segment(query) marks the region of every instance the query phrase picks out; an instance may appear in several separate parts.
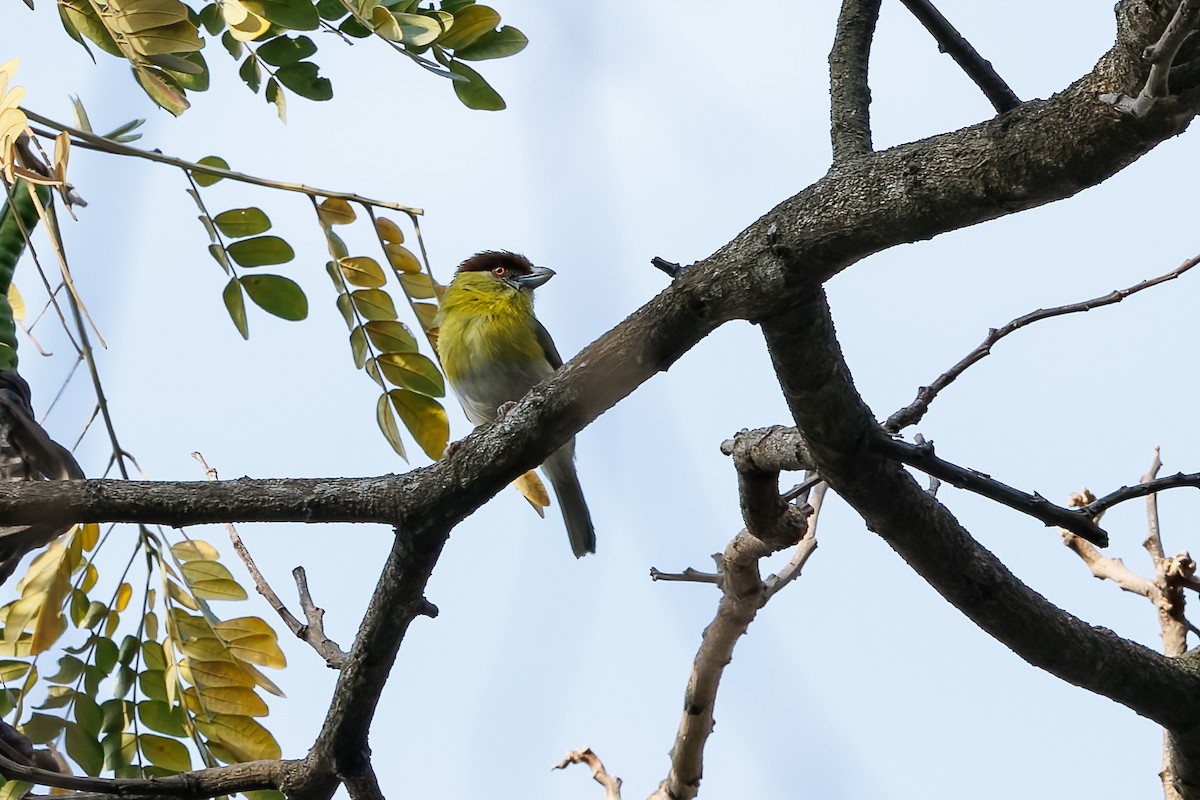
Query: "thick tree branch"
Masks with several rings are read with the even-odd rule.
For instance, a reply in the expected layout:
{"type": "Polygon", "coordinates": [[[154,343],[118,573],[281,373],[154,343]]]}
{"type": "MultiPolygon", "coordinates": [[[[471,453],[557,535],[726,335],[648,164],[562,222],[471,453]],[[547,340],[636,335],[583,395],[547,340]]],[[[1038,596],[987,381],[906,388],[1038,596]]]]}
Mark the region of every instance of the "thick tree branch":
{"type": "Polygon", "coordinates": [[[1145,83],[1135,99],[1125,94],[1112,94],[1102,95],[1101,99],[1112,103],[1123,112],[1139,117],[1149,114],[1159,101],[1170,96],[1168,77],[1172,66],[1186,39],[1195,33],[1200,19],[1200,0],[1180,0],[1174,15],[1157,42],[1144,50],[1143,57],[1152,65],[1145,83]]]}
{"type": "Polygon", "coordinates": [[[1020,99],[994,69],[991,63],[983,58],[973,47],[928,0],[900,0],[934,37],[938,43],[940,51],[949,55],[980,88],[998,113],[1003,113],[1021,104],[1020,99]]]}
{"type": "Polygon", "coordinates": [[[831,133],[833,156],[835,161],[869,153],[873,150],[869,109],[871,100],[868,76],[869,57],[873,36],[880,10],[881,0],[843,0],[830,57],[831,133]]]}
{"type": "Polygon", "coordinates": [[[1108,697],[1173,730],[1194,731],[1200,708],[1200,668],[1182,659],[1170,659],[1102,628],[1095,628],[1050,603],[1014,577],[1002,563],[969,535],[946,509],[926,493],[906,471],[871,444],[884,435],[856,391],[837,344],[823,293],[817,292],[787,315],[763,322],[763,329],[786,399],[822,476],[864,519],[869,527],[891,546],[944,597],[980,627],[1029,662],[1069,682],[1108,697]]]}

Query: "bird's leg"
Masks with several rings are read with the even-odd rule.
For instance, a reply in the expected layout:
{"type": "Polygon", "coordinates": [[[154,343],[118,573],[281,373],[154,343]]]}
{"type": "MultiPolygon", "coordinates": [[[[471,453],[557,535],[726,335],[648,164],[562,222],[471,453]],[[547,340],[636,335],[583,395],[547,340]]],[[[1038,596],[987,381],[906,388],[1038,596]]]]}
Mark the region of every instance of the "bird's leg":
{"type": "Polygon", "coordinates": [[[497,408],[497,419],[507,414],[511,409],[517,405],[517,401],[506,401],[497,408]]]}

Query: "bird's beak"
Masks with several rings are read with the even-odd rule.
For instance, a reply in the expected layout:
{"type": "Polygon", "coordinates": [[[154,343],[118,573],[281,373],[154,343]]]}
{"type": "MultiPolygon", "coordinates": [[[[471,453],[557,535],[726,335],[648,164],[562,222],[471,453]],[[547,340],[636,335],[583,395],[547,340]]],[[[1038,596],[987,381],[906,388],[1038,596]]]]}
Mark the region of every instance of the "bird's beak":
{"type": "Polygon", "coordinates": [[[529,274],[520,276],[515,279],[521,288],[531,290],[541,286],[556,274],[553,270],[546,267],[538,266],[533,266],[529,274]]]}

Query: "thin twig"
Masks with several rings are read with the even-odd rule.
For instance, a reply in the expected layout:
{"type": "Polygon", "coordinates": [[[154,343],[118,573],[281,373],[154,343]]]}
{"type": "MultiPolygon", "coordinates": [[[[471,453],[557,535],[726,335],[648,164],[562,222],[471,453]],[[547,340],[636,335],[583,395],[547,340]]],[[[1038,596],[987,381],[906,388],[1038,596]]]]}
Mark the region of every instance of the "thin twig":
{"type": "Polygon", "coordinates": [[[621,793],[622,779],[607,772],[602,762],[590,748],[586,748],[569,752],[563,760],[551,769],[561,770],[572,764],[584,763],[592,769],[593,778],[605,788],[605,800],[621,800],[621,793]]]}
{"type": "Polygon", "coordinates": [[[1052,503],[1040,495],[1026,493],[1002,483],[983,473],[955,465],[936,456],[932,444],[912,445],[898,440],[879,438],[876,445],[890,457],[950,484],[988,498],[1040,520],[1048,526],[1061,527],[1101,547],[1108,546],[1108,534],[1095,523],[1095,513],[1091,506],[1078,510],[1067,509],[1052,503]]]}
{"type": "MultiPolygon", "coordinates": [[[[1156,494],[1149,494],[1147,498],[1147,536],[1142,544],[1156,563],[1165,557],[1165,553],[1161,538],[1160,526],[1156,494]]],[[[1155,480],[1162,466],[1160,448],[1156,446],[1151,466],[1141,478],[1143,484],[1155,480]]]]}
{"type": "Polygon", "coordinates": [[[940,51],[950,55],[983,92],[999,114],[1021,105],[1020,99],[994,69],[991,63],[982,57],[974,48],[928,0],[900,0],[934,37],[938,43],[940,51]]]}
{"type": "MultiPolygon", "coordinates": [[[[178,167],[197,173],[210,175],[274,189],[297,192],[310,196],[338,198],[367,205],[394,210],[413,216],[424,214],[423,210],[385,201],[374,200],[353,193],[325,190],[294,183],[275,181],[213,166],[200,164],[142,149],[131,147],[55,121],[27,109],[22,109],[28,117],[46,126],[69,133],[76,141],[78,146],[111,154],[139,158],[178,167]]],[[[36,131],[41,135],[53,135],[45,132],[36,131]]]]}
{"type": "Polygon", "coordinates": [[[1123,502],[1147,496],[1163,490],[1178,488],[1200,488],[1200,473],[1178,473],[1174,475],[1131,486],[1124,486],[1107,495],[1099,498],[1089,504],[1081,510],[1093,516],[1097,515],[1123,502]]]}
{"type": "Polygon", "coordinates": [[[679,573],[668,573],[662,572],[654,567],[650,567],[650,576],[652,581],[708,583],[715,584],[720,583],[720,575],[713,573],[702,572],[690,566],[679,573]]]}
{"type": "Polygon", "coordinates": [[[807,505],[812,508],[812,513],[808,519],[807,531],[798,544],[789,563],[776,574],[767,577],[764,583],[768,600],[799,576],[804,566],[817,547],[816,533],[824,498],[829,485],[822,481],[814,486],[807,500],[807,505]]]}
{"type": "MultiPolygon", "coordinates": [[[[304,624],[292,614],[267,581],[259,569],[233,524],[226,522],[225,526],[233,547],[251,575],[258,593],[264,597],[296,637],[307,643],[324,658],[328,666],[334,669],[340,669],[348,656],[336,643],[325,636],[321,620],[322,610],[316,609],[319,614],[315,618],[308,613],[310,608],[314,608],[306,583],[302,585],[301,599],[309,624],[304,624]]],[[[209,481],[214,482],[218,480],[217,470],[208,465],[200,452],[193,452],[192,456],[201,464],[209,481]]]]}
{"type": "Polygon", "coordinates": [[[937,395],[954,381],[968,368],[990,354],[993,346],[1000,340],[1019,329],[1039,321],[1067,314],[1082,312],[1117,303],[1132,295],[1179,277],[1200,263],[1200,256],[1195,256],[1166,274],[1143,281],[1126,289],[1115,290],[1105,295],[1084,301],[1046,309],[1038,309],[1015,319],[999,328],[991,329],[982,343],[956,364],[928,385],[920,388],[915,399],[907,406],[891,415],[884,425],[886,432],[893,434],[920,421],[937,395]]]}

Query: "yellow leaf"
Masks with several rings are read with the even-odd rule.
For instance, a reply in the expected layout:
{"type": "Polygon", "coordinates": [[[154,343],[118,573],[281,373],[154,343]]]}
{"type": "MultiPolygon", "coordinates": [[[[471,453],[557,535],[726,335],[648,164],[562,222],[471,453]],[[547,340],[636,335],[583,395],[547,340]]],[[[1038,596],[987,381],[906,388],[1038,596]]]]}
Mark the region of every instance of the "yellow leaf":
{"type": "Polygon", "coordinates": [[[238,0],[223,0],[221,6],[232,37],[239,41],[252,41],[269,29],[270,25],[269,21],[251,11],[238,0]]]}
{"type": "Polygon", "coordinates": [[[24,321],[26,317],[26,307],[22,297],[19,292],[15,283],[11,283],[8,289],[7,297],[12,310],[14,320],[19,321],[24,321]]]}
{"type": "Polygon", "coordinates": [[[196,598],[210,600],[244,600],[247,596],[245,589],[234,580],[228,569],[218,562],[212,561],[189,561],[181,565],[181,573],[196,598]]]}
{"type": "Polygon", "coordinates": [[[386,244],[400,244],[404,242],[404,236],[401,230],[396,223],[389,219],[382,217],[378,217],[375,222],[376,231],[378,236],[386,244]]]}
{"type": "Polygon", "coordinates": [[[221,715],[216,716],[210,720],[196,719],[196,726],[206,738],[214,740],[225,748],[240,761],[247,761],[265,759],[279,759],[281,755],[280,747],[271,734],[265,728],[250,717],[235,715],[221,715]]]}
{"type": "Polygon", "coordinates": [[[195,539],[188,539],[171,546],[171,551],[175,558],[182,562],[201,560],[213,561],[219,559],[219,551],[206,541],[195,539]]]}
{"type": "Polygon", "coordinates": [[[185,699],[190,709],[202,709],[205,715],[211,717],[220,714],[248,716],[265,716],[269,713],[267,705],[250,687],[209,687],[198,692],[192,688],[185,692],[185,699]]]}
{"type": "Polygon", "coordinates": [[[167,593],[170,598],[181,605],[192,610],[199,610],[199,607],[195,599],[191,596],[181,587],[173,581],[165,580],[167,593]]]}
{"type": "Polygon", "coordinates": [[[262,619],[255,617],[242,617],[215,623],[214,630],[228,645],[229,650],[235,658],[262,666],[280,669],[286,667],[286,658],[278,645],[275,631],[262,619]]]}
{"type": "Polygon", "coordinates": [[[545,516],[543,509],[551,505],[548,492],[536,472],[531,470],[518,477],[512,484],[527,500],[541,517],[545,516]]]}
{"type": "Polygon", "coordinates": [[[100,533],[98,524],[94,523],[88,523],[77,528],[82,544],[84,550],[89,551],[95,548],[98,542],[100,533]]]}
{"type": "Polygon", "coordinates": [[[327,198],[318,205],[318,215],[323,222],[330,225],[343,225],[351,223],[356,219],[356,213],[347,201],[341,198],[327,198]]]}
{"type": "Polygon", "coordinates": [[[378,262],[370,257],[361,256],[341,258],[338,263],[347,281],[353,285],[362,287],[377,288],[386,284],[386,276],[378,262]]]}
{"type": "Polygon", "coordinates": [[[421,264],[414,254],[398,242],[390,242],[384,245],[385,254],[394,270],[403,273],[421,273],[421,264]]]}
{"type": "Polygon", "coordinates": [[[81,590],[85,593],[90,592],[94,587],[98,581],[98,571],[93,564],[89,563],[85,569],[85,574],[83,580],[80,585],[81,590]]]}
{"type": "Polygon", "coordinates": [[[432,280],[428,274],[420,273],[401,273],[398,278],[406,294],[413,299],[428,299],[436,296],[432,280]]]}
{"type": "Polygon", "coordinates": [[[426,332],[437,330],[434,322],[437,312],[437,306],[429,303],[414,303],[413,308],[419,323],[426,332]]]}
{"type": "Polygon", "coordinates": [[[133,593],[131,585],[127,582],[122,582],[119,586],[114,609],[118,612],[124,611],[127,607],[133,593]]]}
{"type": "Polygon", "coordinates": [[[448,418],[444,409],[438,402],[422,394],[402,389],[393,389],[387,393],[396,412],[417,442],[431,459],[436,460],[441,458],[445,451],[449,438],[448,418]]]}
{"type": "Polygon", "coordinates": [[[179,670],[185,680],[192,685],[205,689],[217,687],[228,687],[233,686],[252,687],[258,682],[237,664],[229,661],[206,661],[189,659],[179,664],[179,670]]]}

